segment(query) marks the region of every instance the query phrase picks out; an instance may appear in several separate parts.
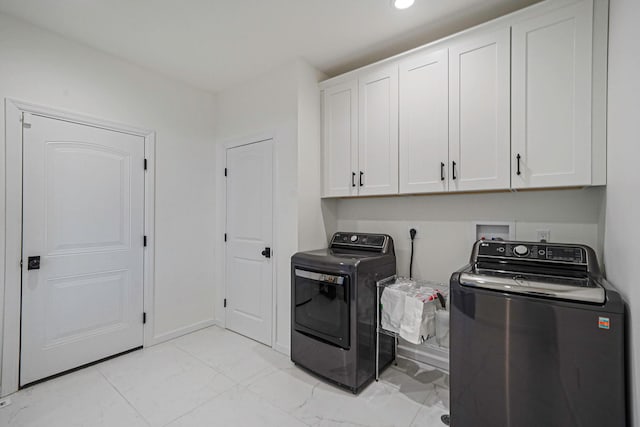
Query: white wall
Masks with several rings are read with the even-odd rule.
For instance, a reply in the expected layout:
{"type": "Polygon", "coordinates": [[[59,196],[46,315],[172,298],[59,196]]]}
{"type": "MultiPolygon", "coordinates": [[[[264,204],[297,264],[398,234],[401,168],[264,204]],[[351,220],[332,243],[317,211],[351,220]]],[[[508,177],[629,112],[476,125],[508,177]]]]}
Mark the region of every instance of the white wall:
{"type": "MultiPolygon", "coordinates": [[[[242,139],[250,140],[253,135],[273,134],[275,151],[274,204],[275,222],[273,247],[276,277],[275,349],[288,354],[290,345],[290,257],[302,247],[314,246],[324,232],[321,218],[316,207],[320,206],[319,193],[319,176],[314,177],[319,158],[313,158],[319,151],[319,108],[317,90],[318,71],[300,61],[295,61],[238,86],[227,89],[217,94],[217,120],[216,139],[220,145],[227,141],[242,139]]],[[[222,255],[225,247],[221,243],[218,247],[218,285],[216,303],[221,308],[224,294],[222,255]]],[[[224,151],[219,146],[217,163],[219,167],[224,164],[224,151]]],[[[222,191],[224,178],[218,173],[216,191],[222,191]]],[[[217,321],[224,324],[224,311],[218,310],[217,321]]],[[[224,232],[224,225],[219,222],[219,236],[224,232]]],[[[224,218],[224,212],[218,211],[218,218],[224,218]]]]}
{"type": "Polygon", "coordinates": [[[300,61],[297,65],[298,71],[298,250],[303,251],[325,247],[327,243],[327,238],[325,230],[325,221],[321,197],[321,100],[317,82],[327,77],[312,67],[300,61]]]}
{"type": "Polygon", "coordinates": [[[408,276],[410,251],[409,227],[416,227],[418,231],[415,242],[413,277],[449,283],[450,274],[468,262],[473,241],[473,221],[516,221],[515,238],[521,240],[536,240],[536,229],[550,229],[551,241],[583,243],[593,247],[601,259],[602,243],[598,236],[598,224],[603,206],[604,188],[587,189],[470,194],[460,194],[352,199],[341,199],[336,202],[337,228],[341,231],[380,232],[389,234],[395,239],[398,274],[408,276]]]}
{"type": "Polygon", "coordinates": [[[607,278],[622,293],[628,305],[629,345],[630,369],[629,377],[631,392],[630,400],[634,415],[634,425],[640,425],[640,315],[640,285],[638,281],[638,257],[640,253],[640,169],[637,164],[640,157],[640,143],[638,135],[638,120],[640,116],[640,80],[637,75],[640,68],[640,55],[638,49],[640,38],[640,2],[636,0],[611,0],[610,8],[609,63],[608,121],[608,184],[606,194],[605,263],[607,278]]]}
{"type": "MultiPolygon", "coordinates": [[[[213,151],[212,136],[214,131],[215,105],[212,95],[152,73],[103,53],[0,14],[0,100],[8,97],[83,114],[156,131],[156,207],[155,250],[156,256],[154,316],[150,317],[156,339],[163,339],[213,321],[213,272],[209,267],[214,254],[213,234],[214,198],[209,190],[213,184],[213,151]]],[[[5,210],[3,204],[0,208],[0,222],[4,223],[5,210]]],[[[0,202],[4,204],[4,186],[0,187],[0,202]]],[[[4,118],[0,124],[4,147],[4,118]]]]}

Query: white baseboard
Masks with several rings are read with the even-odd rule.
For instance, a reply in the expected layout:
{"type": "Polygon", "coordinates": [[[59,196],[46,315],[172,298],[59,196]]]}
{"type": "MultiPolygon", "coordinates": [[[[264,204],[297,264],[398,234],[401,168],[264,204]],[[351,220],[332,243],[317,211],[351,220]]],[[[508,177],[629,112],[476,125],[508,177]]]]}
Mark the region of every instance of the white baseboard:
{"type": "Polygon", "coordinates": [[[273,349],[287,356],[290,356],[290,347],[282,345],[278,343],[275,343],[273,347],[273,349]]]}
{"type": "Polygon", "coordinates": [[[428,340],[425,344],[419,345],[414,345],[401,340],[398,346],[398,355],[429,365],[448,372],[449,370],[449,352],[447,348],[443,348],[431,343],[428,340]]]}
{"type": "Polygon", "coordinates": [[[154,345],[174,339],[192,332],[212,326],[216,325],[216,321],[213,319],[209,319],[207,320],[201,321],[185,327],[175,329],[171,331],[163,333],[159,335],[154,336],[150,345],[154,345]]]}

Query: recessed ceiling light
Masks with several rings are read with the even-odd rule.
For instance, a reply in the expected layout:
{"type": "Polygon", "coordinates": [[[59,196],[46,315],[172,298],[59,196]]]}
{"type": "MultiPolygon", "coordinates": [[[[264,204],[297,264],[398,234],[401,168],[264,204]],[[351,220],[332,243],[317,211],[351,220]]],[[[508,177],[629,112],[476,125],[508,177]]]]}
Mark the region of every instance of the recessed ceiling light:
{"type": "Polygon", "coordinates": [[[393,3],[394,7],[401,10],[406,9],[410,7],[414,4],[414,0],[394,0],[393,3]]]}

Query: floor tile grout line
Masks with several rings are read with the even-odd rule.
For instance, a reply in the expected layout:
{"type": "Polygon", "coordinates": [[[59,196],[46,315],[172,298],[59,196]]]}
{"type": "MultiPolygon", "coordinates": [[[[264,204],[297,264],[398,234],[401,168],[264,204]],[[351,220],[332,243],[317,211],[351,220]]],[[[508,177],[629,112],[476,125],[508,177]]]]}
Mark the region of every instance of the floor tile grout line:
{"type": "Polygon", "coordinates": [[[215,395],[188,411],[173,419],[167,423],[162,425],[162,427],[165,427],[178,420],[192,413],[205,405],[218,398],[224,394],[231,391],[234,388],[240,391],[240,390],[249,391],[247,387],[239,383],[235,383],[234,385],[227,389],[215,395]]]}
{"type": "Polygon", "coordinates": [[[214,396],[182,414],[163,424],[162,425],[161,427],[165,427],[192,413],[213,400],[217,398],[222,394],[228,390],[225,391],[220,393],[214,396]]]}
{"type": "Polygon", "coordinates": [[[206,404],[207,404],[221,396],[223,394],[228,392],[234,388],[239,387],[245,388],[239,384],[235,383],[235,384],[228,388],[217,393],[213,396],[191,409],[163,424],[161,427],[165,427],[195,411],[206,404]]]}
{"type": "Polygon", "coordinates": [[[219,374],[223,375],[231,380],[235,383],[238,383],[232,379],[227,376],[219,369],[215,366],[209,363],[205,360],[189,351],[172,342],[168,343],[178,350],[191,357],[208,368],[211,369],[219,374]]]}
{"type": "MultiPolygon", "coordinates": [[[[265,404],[279,412],[280,412],[305,425],[312,426],[306,422],[302,419],[296,416],[292,413],[273,404],[264,398],[259,394],[253,391],[248,386],[244,389],[249,393],[256,397],[265,404]]],[[[265,378],[265,376],[261,378],[265,378]]]]}
{"type": "Polygon", "coordinates": [[[241,382],[238,383],[247,387],[247,388],[254,384],[258,381],[271,375],[281,371],[284,369],[282,368],[274,367],[273,369],[269,370],[266,372],[258,373],[245,379],[241,382]]]}
{"type": "Polygon", "coordinates": [[[192,353],[174,344],[172,344],[175,348],[189,356],[194,358],[197,361],[202,364],[206,367],[214,371],[215,373],[224,377],[230,381],[235,385],[242,386],[247,386],[239,382],[229,376],[224,372],[218,368],[208,363],[208,362],[192,353]]]}
{"type": "MultiPolygon", "coordinates": [[[[276,366],[273,367],[274,369],[264,374],[257,374],[246,379],[242,381],[237,381],[228,375],[217,366],[212,365],[205,360],[195,354],[175,343],[172,341],[178,340],[180,337],[169,341],[167,343],[172,345],[181,351],[194,358],[208,367],[214,370],[232,381],[236,384],[241,385],[247,387],[255,382],[260,379],[266,376],[284,369],[276,366]]],[[[272,348],[260,343],[257,345],[262,345],[270,351],[272,351],[279,355],[283,355],[272,348]]],[[[244,338],[243,336],[232,331],[230,332],[234,334],[244,338]]]]}
{"type": "MultiPolygon", "coordinates": [[[[251,383],[247,384],[237,381],[218,368],[213,366],[201,358],[185,349],[173,343],[169,343],[177,349],[182,352],[191,357],[202,364],[206,367],[212,370],[217,374],[227,379],[234,384],[233,386],[227,389],[216,395],[216,397],[225,392],[236,386],[244,388],[248,388],[251,383]]],[[[174,419],[172,422],[176,420],[174,419]]]]}
{"type": "Polygon", "coordinates": [[[147,425],[151,427],[152,425],[151,421],[146,418],[135,406],[109,379],[96,365],[96,370],[105,380],[122,398],[141,418],[147,425]]]}
{"type": "MultiPolygon", "coordinates": [[[[418,408],[417,412],[415,414],[411,420],[408,425],[408,427],[412,427],[414,424],[414,423],[416,420],[422,409],[423,408],[418,408]]],[[[424,407],[423,403],[421,406],[424,407]]]]}
{"type": "MultiPolygon", "coordinates": [[[[178,337],[168,341],[165,343],[172,345],[176,348],[190,356],[194,357],[196,359],[207,366],[224,375],[224,371],[221,371],[218,367],[211,364],[197,355],[182,347],[177,343],[178,340],[183,337],[178,337]]],[[[216,325],[209,327],[210,328],[216,328],[222,331],[228,331],[221,328],[216,325]]],[[[247,338],[243,336],[232,331],[229,332],[239,336],[251,341],[247,338]]],[[[206,328],[199,330],[195,332],[206,331],[208,328],[206,328]]],[[[225,375],[228,379],[230,377],[225,375]]]]}
{"type": "MultiPolygon", "coordinates": [[[[165,423],[161,424],[163,427],[168,425],[199,408],[203,405],[218,397],[222,394],[230,390],[235,387],[239,387],[246,388],[234,380],[211,366],[196,356],[177,346],[170,341],[161,344],[171,345],[175,349],[194,359],[204,367],[213,371],[216,375],[219,375],[229,380],[232,384],[230,387],[220,391],[195,407],[181,414],[165,423]]],[[[134,404],[127,399],[122,392],[118,389],[116,385],[112,383],[106,375],[99,369],[99,365],[97,365],[96,369],[105,379],[127,403],[130,406],[140,415],[147,425],[153,426],[153,423],[149,420],[136,408],[134,404]]]]}

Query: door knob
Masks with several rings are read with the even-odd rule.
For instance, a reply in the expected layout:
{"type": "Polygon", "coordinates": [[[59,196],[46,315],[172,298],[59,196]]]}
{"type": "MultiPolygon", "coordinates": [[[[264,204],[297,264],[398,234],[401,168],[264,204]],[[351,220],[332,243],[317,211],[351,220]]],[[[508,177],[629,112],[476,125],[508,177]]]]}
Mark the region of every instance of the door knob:
{"type": "Polygon", "coordinates": [[[32,257],[28,257],[28,262],[27,266],[28,270],[35,270],[40,269],[40,256],[30,256],[32,257]]]}
{"type": "Polygon", "coordinates": [[[269,258],[271,258],[271,249],[270,247],[266,247],[261,253],[264,257],[269,258]]]}

